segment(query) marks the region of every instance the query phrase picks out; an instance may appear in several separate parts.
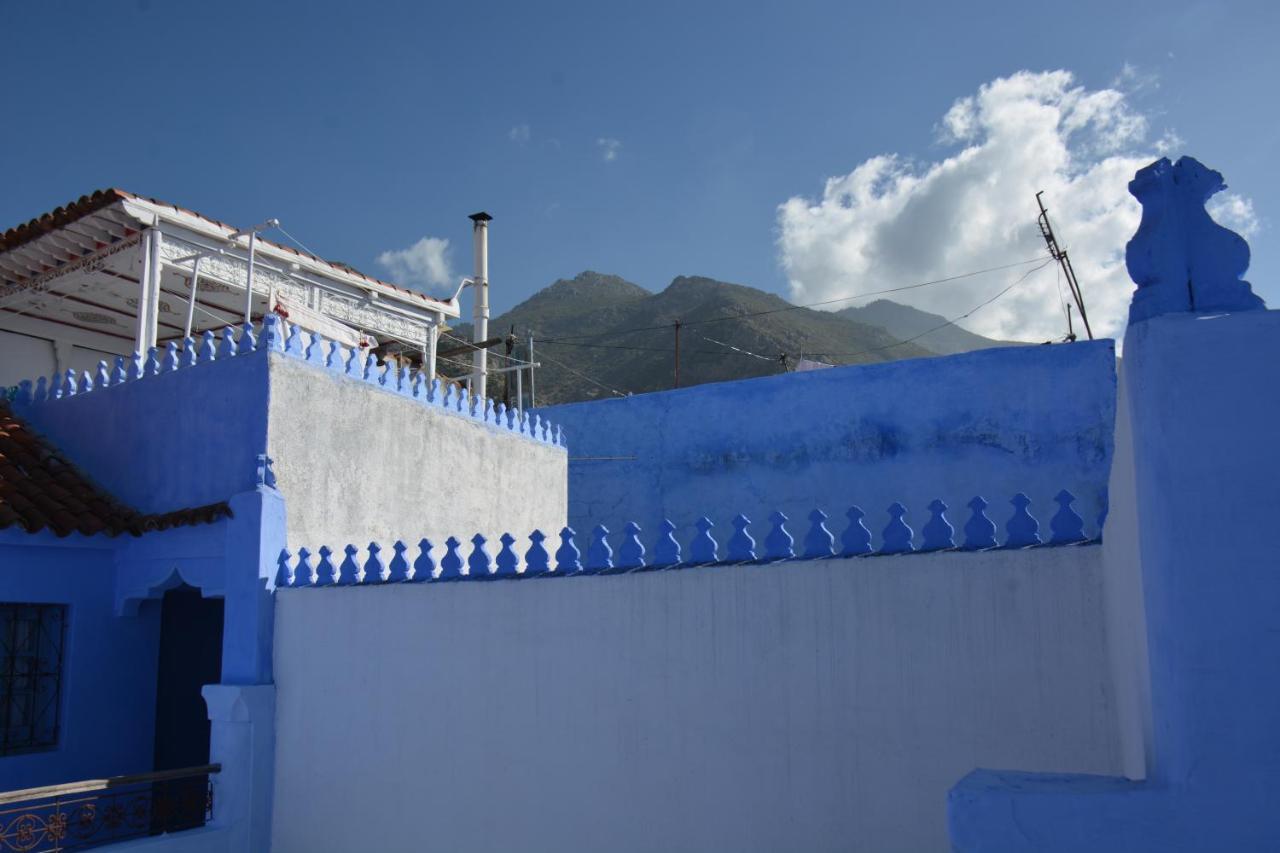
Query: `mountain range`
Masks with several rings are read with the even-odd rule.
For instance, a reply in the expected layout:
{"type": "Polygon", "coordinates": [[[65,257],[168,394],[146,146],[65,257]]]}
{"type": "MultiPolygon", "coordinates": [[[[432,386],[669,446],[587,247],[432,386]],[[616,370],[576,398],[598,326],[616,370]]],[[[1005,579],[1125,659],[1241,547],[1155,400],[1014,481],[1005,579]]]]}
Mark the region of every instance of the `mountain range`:
{"type": "MultiPolygon", "coordinates": [[[[946,318],[886,300],[828,313],[795,306],[776,295],[746,286],[695,276],[679,276],[657,294],[615,275],[586,271],[571,279],[560,279],[489,322],[490,337],[505,336],[514,329],[515,339],[510,355],[518,360],[528,358],[528,331],[534,332],[534,360],[541,362],[536,378],[538,406],[667,389],[676,386],[676,324],[679,320],[679,386],[771,375],[793,369],[800,360],[840,364],[860,364],[953,353],[1008,345],[947,324],[946,318]]],[[[440,340],[440,373],[459,376],[465,373],[471,355],[462,350],[473,335],[469,324],[458,324],[440,340]]],[[[506,344],[491,347],[493,368],[506,364],[506,344]]],[[[489,396],[503,397],[504,375],[497,375],[489,396]]],[[[509,394],[516,394],[513,377],[509,394]]]]}

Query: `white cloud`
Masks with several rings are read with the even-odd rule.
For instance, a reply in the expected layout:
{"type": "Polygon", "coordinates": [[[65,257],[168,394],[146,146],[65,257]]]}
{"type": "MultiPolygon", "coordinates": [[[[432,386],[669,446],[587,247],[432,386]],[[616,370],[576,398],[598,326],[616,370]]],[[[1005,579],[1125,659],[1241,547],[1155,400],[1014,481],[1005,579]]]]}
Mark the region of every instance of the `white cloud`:
{"type": "MultiPolygon", "coordinates": [[[[828,179],[820,198],[791,197],[778,208],[779,254],[795,302],[807,303],[918,282],[1047,255],[1036,221],[1035,192],[1042,190],[1060,245],[1068,250],[1097,336],[1122,333],[1132,287],[1124,265],[1123,248],[1138,226],[1141,209],[1126,188],[1135,171],[1155,159],[1155,144],[1147,141],[1148,123],[1120,89],[1087,90],[1066,71],[1035,73],[1023,71],[982,85],[976,94],[957,100],[940,122],[939,138],[956,150],[939,161],[918,165],[896,154],[879,155],[862,162],[849,174],[828,179]]],[[[1053,266],[1037,273],[963,323],[976,332],[1002,338],[1040,341],[1061,336],[1066,328],[1053,266]]],[[[1027,267],[895,294],[888,297],[951,318],[965,313],[1013,282],[1027,267]]],[[[1229,196],[1218,203],[1223,218],[1257,225],[1248,200],[1229,196]]],[[[1162,144],[1181,142],[1167,131],[1162,144]]],[[[832,309],[866,302],[852,301],[833,305],[832,309]]]]}
{"type": "Polygon", "coordinates": [[[512,127],[508,133],[508,138],[513,142],[520,145],[527,144],[531,137],[531,127],[527,124],[519,124],[512,127]]]}
{"type": "Polygon", "coordinates": [[[1256,234],[1261,226],[1253,207],[1252,200],[1231,192],[1224,192],[1213,198],[1207,206],[1209,213],[1220,224],[1248,238],[1256,234]]]}
{"type": "Polygon", "coordinates": [[[596,139],[596,144],[600,148],[602,157],[605,162],[611,162],[617,159],[622,146],[622,142],[616,138],[603,137],[596,139]]]}
{"type": "Polygon", "coordinates": [[[451,291],[454,280],[448,259],[449,239],[426,236],[404,249],[385,251],[376,257],[377,264],[386,269],[397,283],[425,291],[444,289],[451,291]]]}

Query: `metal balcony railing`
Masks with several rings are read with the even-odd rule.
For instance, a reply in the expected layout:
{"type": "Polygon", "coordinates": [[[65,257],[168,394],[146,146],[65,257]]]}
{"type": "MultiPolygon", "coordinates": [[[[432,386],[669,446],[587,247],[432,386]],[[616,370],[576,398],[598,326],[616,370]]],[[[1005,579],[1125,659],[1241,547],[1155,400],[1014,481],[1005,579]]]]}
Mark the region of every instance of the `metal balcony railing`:
{"type": "Polygon", "coordinates": [[[213,816],[213,791],[210,776],[221,771],[221,765],[215,764],[173,770],[91,780],[0,793],[0,852],[17,851],[24,853],[57,853],[92,848],[124,840],[196,828],[205,825],[213,816]]]}

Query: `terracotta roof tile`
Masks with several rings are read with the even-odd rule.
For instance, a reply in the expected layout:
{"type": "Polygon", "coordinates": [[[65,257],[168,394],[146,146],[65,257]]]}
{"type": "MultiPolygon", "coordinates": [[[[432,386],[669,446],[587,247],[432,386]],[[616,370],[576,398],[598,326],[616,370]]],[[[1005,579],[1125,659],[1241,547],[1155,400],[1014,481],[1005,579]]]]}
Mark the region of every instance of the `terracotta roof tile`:
{"type": "Polygon", "coordinates": [[[147,531],[214,522],[232,514],[226,502],[156,514],[144,514],[124,505],[96,486],[61,455],[55,447],[34,432],[14,414],[7,402],[0,402],[0,528],[18,526],[32,533],[48,528],[61,537],[76,532],[86,535],[105,532],[112,536],[127,532],[135,536],[147,531]]]}

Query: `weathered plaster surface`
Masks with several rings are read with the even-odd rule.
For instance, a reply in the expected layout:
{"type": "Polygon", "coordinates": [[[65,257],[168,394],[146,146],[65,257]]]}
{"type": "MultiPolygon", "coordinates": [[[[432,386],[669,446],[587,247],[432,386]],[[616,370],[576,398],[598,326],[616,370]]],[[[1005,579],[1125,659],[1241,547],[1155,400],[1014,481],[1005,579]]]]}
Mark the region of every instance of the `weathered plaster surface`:
{"type": "Polygon", "coordinates": [[[289,544],[314,549],[325,543],[336,549],[349,542],[363,545],[375,540],[387,546],[397,538],[414,544],[425,535],[435,543],[437,560],[448,535],[466,539],[480,531],[494,544],[504,530],[520,536],[534,529],[559,530],[566,520],[566,451],[450,413],[274,353],[271,362],[268,453],[274,458],[278,485],[286,500],[289,544]]]}
{"type": "Polygon", "coordinates": [[[1104,646],[1099,547],[1079,546],[1047,549],[936,554],[677,570],[602,577],[278,590],[276,612],[277,756],[273,851],[362,849],[376,826],[379,847],[402,850],[943,851],[948,849],[944,815],[946,788],[975,765],[1021,766],[1103,773],[1120,769],[1104,646]]]}
{"type": "Polygon", "coordinates": [[[863,507],[876,544],[889,519],[884,510],[896,500],[908,507],[907,523],[919,532],[931,500],[942,497],[962,523],[965,504],[978,493],[992,503],[988,514],[1002,528],[1012,511],[1007,501],[1017,492],[1026,492],[1043,527],[1056,507],[1051,499],[1063,487],[1074,493],[1089,536],[1096,535],[1110,466],[1115,406],[1114,342],[1097,342],[999,349],[954,356],[816,371],[548,408],[543,413],[564,427],[570,452],[570,523],[579,532],[632,519],[651,532],[665,516],[686,530],[699,515],[708,515],[722,532],[738,511],[759,522],[775,509],[801,520],[816,506],[838,519],[851,503],[863,507]]]}

